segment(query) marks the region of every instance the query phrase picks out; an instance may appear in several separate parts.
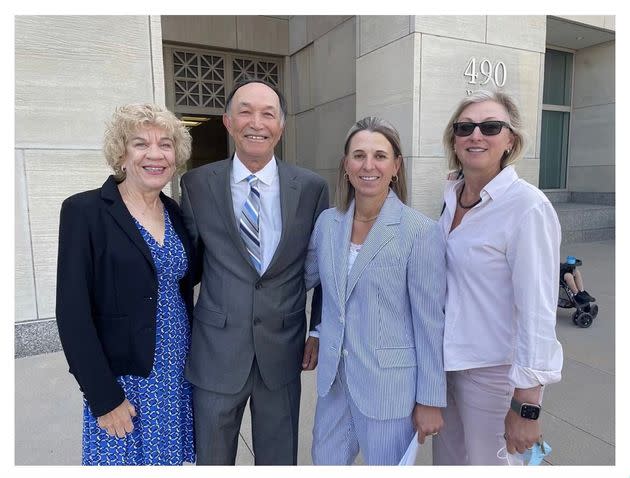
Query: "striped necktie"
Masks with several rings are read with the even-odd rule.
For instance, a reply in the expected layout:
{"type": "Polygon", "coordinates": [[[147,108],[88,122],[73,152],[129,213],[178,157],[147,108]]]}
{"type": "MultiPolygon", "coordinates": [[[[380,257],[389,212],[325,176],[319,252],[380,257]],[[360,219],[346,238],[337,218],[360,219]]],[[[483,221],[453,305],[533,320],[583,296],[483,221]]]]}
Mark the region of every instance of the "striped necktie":
{"type": "Polygon", "coordinates": [[[258,182],[258,178],[253,174],[247,177],[250,188],[249,194],[244,204],[240,214],[239,227],[241,237],[248,252],[251,261],[256,270],[260,273],[262,266],[262,257],[260,239],[259,221],[260,207],[260,193],[257,188],[258,182]]]}

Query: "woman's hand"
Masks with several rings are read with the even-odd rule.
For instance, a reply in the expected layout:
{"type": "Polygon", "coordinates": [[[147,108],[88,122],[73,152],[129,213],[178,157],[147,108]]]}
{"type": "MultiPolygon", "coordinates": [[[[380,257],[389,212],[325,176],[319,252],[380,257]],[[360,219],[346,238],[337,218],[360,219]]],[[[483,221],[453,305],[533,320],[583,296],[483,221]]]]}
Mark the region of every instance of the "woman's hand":
{"type": "Polygon", "coordinates": [[[506,415],[505,420],[505,429],[506,449],[508,453],[513,454],[516,452],[523,453],[541,439],[541,432],[539,420],[533,420],[520,417],[517,413],[510,409],[506,415]]]}
{"type": "MultiPolygon", "coordinates": [[[[522,417],[510,408],[507,413],[504,420],[505,426],[506,449],[508,453],[513,454],[516,452],[523,453],[541,439],[540,417],[538,420],[533,420],[522,417]]],[[[514,397],[521,402],[539,404],[541,397],[541,387],[537,386],[527,389],[522,389],[516,388],[514,391],[514,397]]]]}
{"type": "Polygon", "coordinates": [[[436,435],[444,425],[440,407],[427,406],[416,403],[412,414],[414,426],[418,434],[418,440],[420,444],[424,444],[426,436],[436,435]]]}
{"type": "Polygon", "coordinates": [[[127,433],[131,433],[134,428],[131,418],[136,416],[136,412],[134,406],[126,399],[117,407],[108,413],[97,418],[98,426],[106,431],[111,436],[116,436],[119,438],[124,438],[127,433]]]}

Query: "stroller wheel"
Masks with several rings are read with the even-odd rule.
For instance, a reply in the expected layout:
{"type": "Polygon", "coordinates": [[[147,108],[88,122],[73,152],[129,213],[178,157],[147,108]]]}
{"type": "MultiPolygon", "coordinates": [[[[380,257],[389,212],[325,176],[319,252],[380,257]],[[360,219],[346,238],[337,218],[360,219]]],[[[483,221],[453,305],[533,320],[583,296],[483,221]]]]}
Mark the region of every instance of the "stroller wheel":
{"type": "Polygon", "coordinates": [[[586,328],[590,327],[593,321],[593,317],[590,313],[586,312],[581,312],[574,321],[575,321],[577,325],[581,328],[586,328]]]}
{"type": "Polygon", "coordinates": [[[581,313],[580,310],[578,310],[573,314],[572,319],[573,322],[577,327],[578,323],[578,318],[581,313]]]}

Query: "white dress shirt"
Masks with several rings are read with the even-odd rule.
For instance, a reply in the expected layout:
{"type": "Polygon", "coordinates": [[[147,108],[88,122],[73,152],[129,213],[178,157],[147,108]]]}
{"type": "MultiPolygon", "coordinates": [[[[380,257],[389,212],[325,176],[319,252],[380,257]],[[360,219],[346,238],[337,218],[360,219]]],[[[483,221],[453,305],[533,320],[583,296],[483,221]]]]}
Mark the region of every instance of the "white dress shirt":
{"type": "Polygon", "coordinates": [[[560,226],[554,208],[542,192],[517,176],[513,166],[507,166],[482,189],[480,203],[467,212],[458,226],[449,233],[456,208],[456,195],[463,180],[447,181],[444,196],[446,207],[439,222],[447,242],[447,298],[445,311],[444,354],[445,370],[451,371],[511,364],[509,376],[510,383],[517,388],[526,388],[560,381],[563,358],[562,348],[556,337],[555,329],[559,282],[559,249],[561,237],[560,226]]]}
{"type": "Polygon", "coordinates": [[[252,173],[240,160],[235,152],[233,162],[231,186],[232,201],[237,224],[239,223],[242,209],[249,194],[249,185],[246,178],[252,174],[258,178],[258,189],[260,193],[260,200],[261,204],[259,216],[259,224],[262,258],[261,275],[265,272],[272,259],[280,240],[282,229],[282,223],[280,199],[280,191],[278,171],[275,155],[258,173],[252,173]]]}

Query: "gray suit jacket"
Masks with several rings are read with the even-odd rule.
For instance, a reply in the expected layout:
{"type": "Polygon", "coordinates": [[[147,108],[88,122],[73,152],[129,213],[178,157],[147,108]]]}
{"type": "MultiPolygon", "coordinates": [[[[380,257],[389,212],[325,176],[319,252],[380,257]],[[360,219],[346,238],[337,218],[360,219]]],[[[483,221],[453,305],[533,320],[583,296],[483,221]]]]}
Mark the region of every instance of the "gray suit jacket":
{"type": "Polygon", "coordinates": [[[323,295],[317,386],[319,396],[326,396],[334,380],[343,354],[348,388],[355,403],[364,415],[379,420],[401,418],[411,415],[415,403],[441,407],[446,406],[446,376],[444,371],[442,351],[446,281],[444,240],[434,221],[402,203],[391,190],[348,275],[348,256],[354,211],[354,200],[345,214],[336,208],[325,211],[318,220],[310,242],[305,268],[306,286],[311,287],[321,282],[323,295]]]}
{"type": "MultiPolygon", "coordinates": [[[[278,160],[282,222],[281,238],[271,262],[261,278],[250,262],[234,216],[230,186],[232,158],[190,170],[182,179],[182,207],[185,223],[200,257],[202,274],[199,298],[194,308],[191,349],[186,368],[186,378],[198,387],[215,392],[229,394],[238,392],[245,384],[255,357],[266,386],[272,390],[280,388],[295,379],[300,374],[306,331],[304,265],[310,235],[319,214],[328,207],[328,190],[325,179],[310,171],[278,160]]],[[[319,322],[319,314],[311,319],[311,328],[319,322]]]]}

